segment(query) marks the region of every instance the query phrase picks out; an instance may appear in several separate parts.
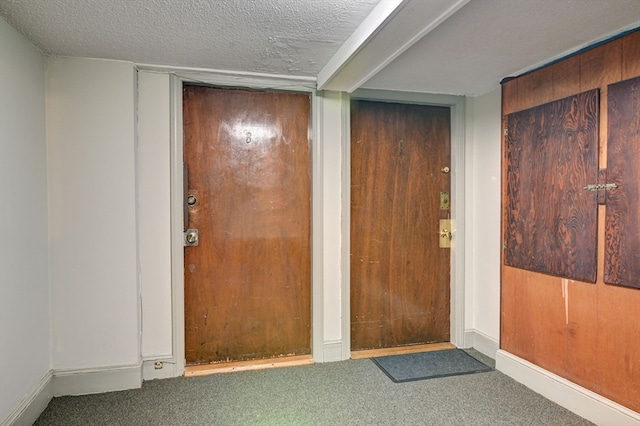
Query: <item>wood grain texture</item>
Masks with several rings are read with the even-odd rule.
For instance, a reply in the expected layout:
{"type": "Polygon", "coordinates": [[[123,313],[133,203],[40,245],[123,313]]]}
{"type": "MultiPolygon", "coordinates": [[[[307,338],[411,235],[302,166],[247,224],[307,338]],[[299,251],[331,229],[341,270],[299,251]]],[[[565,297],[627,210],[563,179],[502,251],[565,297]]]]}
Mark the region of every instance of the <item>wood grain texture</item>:
{"type": "Polygon", "coordinates": [[[438,248],[438,228],[440,219],[449,217],[449,210],[440,210],[440,191],[450,191],[450,174],[441,173],[441,167],[450,166],[450,112],[448,108],[363,101],[352,103],[351,128],[351,328],[352,350],[383,348],[414,344],[448,341],[450,329],[450,250],[438,248]]]}
{"type": "MultiPolygon", "coordinates": [[[[605,218],[609,205],[598,205],[597,281],[595,285],[516,268],[503,264],[501,272],[501,348],[578,384],[635,411],[640,412],[640,348],[640,321],[636,321],[640,298],[640,292],[634,288],[604,284],[605,256],[605,218]]],[[[640,45],[640,31],[631,34],[581,53],[579,71],[574,66],[566,65],[561,81],[575,89],[575,82],[580,81],[580,91],[600,89],[600,168],[607,168],[608,114],[608,84],[640,76],[638,52],[640,45]]],[[[550,92],[555,96],[560,83],[553,81],[561,73],[547,70],[542,77],[525,77],[539,82],[534,92],[531,84],[519,83],[520,77],[503,84],[503,118],[505,125],[508,114],[541,105],[550,92]]],[[[506,195],[508,182],[505,152],[506,139],[503,135],[503,239],[507,232],[506,212],[509,205],[506,195]]],[[[628,214],[638,213],[637,208],[628,214]]]]}
{"type": "Polygon", "coordinates": [[[310,100],[308,95],[249,91],[186,86],[183,93],[184,111],[184,155],[189,171],[188,193],[197,196],[197,203],[189,208],[189,224],[200,231],[199,247],[185,247],[185,331],[187,364],[196,364],[310,354],[310,312],[311,308],[310,275],[310,158],[308,135],[310,119],[310,100]]]}
{"type": "MultiPolygon", "coordinates": [[[[580,91],[585,91],[599,88],[601,91],[601,105],[606,102],[606,97],[604,93],[608,84],[621,80],[622,72],[622,40],[618,39],[604,45],[599,46],[589,50],[577,56],[580,60],[580,72],[579,76],[574,75],[580,82],[580,91]]],[[[601,118],[606,112],[606,108],[601,108],[601,118]]],[[[606,133],[606,126],[601,130],[606,133]]]]}
{"type": "Polygon", "coordinates": [[[622,45],[622,74],[621,79],[624,80],[630,79],[640,75],[640,29],[623,38],[621,41],[622,45]]]}
{"type": "Polygon", "coordinates": [[[607,182],[617,184],[619,188],[606,192],[606,223],[605,268],[604,281],[609,284],[640,288],[640,83],[640,76],[636,78],[609,85],[608,90],[608,159],[607,182]]]}
{"type": "Polygon", "coordinates": [[[595,194],[582,190],[585,185],[598,182],[598,90],[593,90],[508,115],[508,132],[505,149],[508,206],[506,210],[505,263],[511,266],[581,281],[596,282],[596,218],[597,212],[595,194]]]}
{"type": "Polygon", "coordinates": [[[579,78],[575,78],[576,75],[580,75],[581,65],[581,60],[580,56],[574,56],[549,66],[552,76],[551,80],[553,83],[553,100],[569,97],[582,91],[580,86],[581,82],[579,78]]]}
{"type": "Polygon", "coordinates": [[[417,353],[438,351],[445,350],[455,350],[456,346],[449,342],[440,342],[438,343],[422,344],[376,349],[356,351],[351,353],[351,359],[365,359],[386,356],[399,355],[417,353]]]}

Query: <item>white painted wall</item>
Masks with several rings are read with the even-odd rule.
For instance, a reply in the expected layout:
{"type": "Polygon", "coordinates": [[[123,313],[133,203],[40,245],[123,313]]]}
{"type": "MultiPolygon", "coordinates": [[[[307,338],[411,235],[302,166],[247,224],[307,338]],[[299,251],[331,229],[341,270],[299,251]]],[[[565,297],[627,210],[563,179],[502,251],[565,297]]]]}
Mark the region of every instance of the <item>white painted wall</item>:
{"type": "Polygon", "coordinates": [[[84,59],[52,58],[47,61],[46,85],[50,252],[50,273],[52,297],[53,368],[57,374],[72,371],[140,365],[138,265],[136,227],[135,122],[135,73],[133,63],[84,59]]]}
{"type": "Polygon", "coordinates": [[[170,79],[168,74],[139,71],[138,77],[138,189],[141,287],[142,295],[142,359],[147,360],[163,359],[172,356],[171,266],[170,171],[170,79]]]}
{"type": "Polygon", "coordinates": [[[344,164],[342,157],[343,128],[341,123],[343,99],[341,93],[324,91],[321,96],[323,105],[321,118],[322,134],[321,142],[323,150],[322,172],[323,180],[323,271],[324,343],[339,342],[342,337],[341,313],[342,309],[341,304],[342,260],[341,256],[342,238],[341,230],[342,220],[342,168],[344,164]]]}
{"type": "Polygon", "coordinates": [[[467,130],[466,134],[467,152],[467,230],[466,253],[466,321],[466,329],[492,341],[496,350],[500,335],[500,204],[501,185],[500,178],[501,140],[500,136],[501,118],[501,90],[498,89],[481,96],[467,99],[467,130]]]}
{"type": "Polygon", "coordinates": [[[0,423],[4,422],[18,407],[49,375],[50,367],[48,252],[47,235],[47,205],[44,60],[42,55],[8,24],[4,19],[0,18],[0,396],[0,423]]]}

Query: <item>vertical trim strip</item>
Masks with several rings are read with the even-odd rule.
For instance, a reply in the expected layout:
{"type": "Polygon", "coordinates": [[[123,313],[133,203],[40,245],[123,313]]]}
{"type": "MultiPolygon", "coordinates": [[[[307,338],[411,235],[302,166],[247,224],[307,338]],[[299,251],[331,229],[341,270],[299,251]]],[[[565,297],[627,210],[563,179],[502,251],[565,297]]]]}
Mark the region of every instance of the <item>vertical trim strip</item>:
{"type": "Polygon", "coordinates": [[[185,360],[184,311],[184,262],[183,239],[183,173],[183,140],[182,85],[182,80],[173,74],[170,80],[171,88],[170,92],[171,114],[171,150],[170,155],[171,197],[171,271],[172,293],[172,344],[176,375],[182,376],[184,374],[185,360]]]}
{"type": "Polygon", "coordinates": [[[350,104],[351,97],[346,94],[341,94],[342,112],[342,156],[343,160],[342,165],[342,236],[342,247],[341,258],[342,270],[341,281],[342,321],[341,325],[343,345],[342,346],[342,359],[347,359],[351,358],[351,325],[350,302],[350,249],[351,209],[350,210],[351,198],[351,169],[350,104]]]}
{"type": "Polygon", "coordinates": [[[311,331],[311,347],[313,359],[317,362],[324,362],[324,290],[324,249],[323,234],[324,230],[323,209],[323,154],[322,135],[322,128],[320,124],[323,119],[323,113],[322,98],[312,91],[311,98],[311,115],[312,119],[310,137],[312,193],[311,208],[311,287],[312,297],[311,316],[312,320],[311,331]]]}

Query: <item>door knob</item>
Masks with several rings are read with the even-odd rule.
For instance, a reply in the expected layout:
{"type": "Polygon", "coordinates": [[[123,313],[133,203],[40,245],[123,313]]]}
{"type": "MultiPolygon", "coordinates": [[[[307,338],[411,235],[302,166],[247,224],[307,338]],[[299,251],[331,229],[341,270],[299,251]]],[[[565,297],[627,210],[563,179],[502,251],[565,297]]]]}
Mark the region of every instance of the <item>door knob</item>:
{"type": "Polygon", "coordinates": [[[199,238],[198,231],[197,229],[189,229],[184,234],[185,238],[184,245],[187,246],[198,246],[199,242],[199,238]]]}
{"type": "Polygon", "coordinates": [[[450,248],[452,239],[452,223],[450,219],[441,219],[439,222],[439,248],[450,248]]]}

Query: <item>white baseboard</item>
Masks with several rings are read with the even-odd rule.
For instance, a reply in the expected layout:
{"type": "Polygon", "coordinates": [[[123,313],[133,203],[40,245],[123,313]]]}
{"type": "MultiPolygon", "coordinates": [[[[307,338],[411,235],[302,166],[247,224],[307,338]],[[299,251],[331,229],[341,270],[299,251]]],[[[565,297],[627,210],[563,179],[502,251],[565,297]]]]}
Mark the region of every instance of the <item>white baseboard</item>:
{"type": "Polygon", "coordinates": [[[67,370],[54,370],[53,376],[54,376],[53,384],[54,396],[77,395],[98,393],[140,388],[142,383],[142,365],[138,365],[109,367],[93,369],[67,370]]]}
{"type": "Polygon", "coordinates": [[[53,379],[52,372],[48,371],[39,382],[34,385],[32,389],[23,399],[20,403],[10,415],[0,423],[3,426],[29,426],[34,423],[50,402],[53,396],[53,379]]]}
{"type": "Polygon", "coordinates": [[[496,369],[509,376],[547,398],[582,417],[594,423],[604,426],[640,426],[640,414],[633,411],[576,384],[527,361],[502,350],[498,350],[496,356],[496,369]]]}
{"type": "Polygon", "coordinates": [[[177,377],[181,375],[177,369],[175,360],[170,356],[159,356],[143,360],[142,373],[142,377],[144,381],[177,377]],[[157,362],[161,363],[159,369],[158,367],[157,362]]]}
{"type": "Polygon", "coordinates": [[[493,359],[496,359],[496,353],[499,349],[499,341],[490,337],[487,335],[475,329],[471,329],[469,330],[465,330],[464,339],[464,347],[470,347],[493,359]]]}
{"type": "Polygon", "coordinates": [[[324,342],[323,351],[323,362],[330,362],[339,361],[343,360],[342,354],[343,350],[342,345],[342,340],[336,340],[334,341],[328,341],[324,342]]]}

